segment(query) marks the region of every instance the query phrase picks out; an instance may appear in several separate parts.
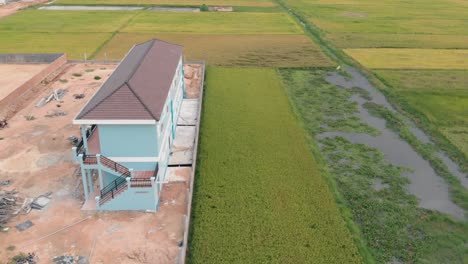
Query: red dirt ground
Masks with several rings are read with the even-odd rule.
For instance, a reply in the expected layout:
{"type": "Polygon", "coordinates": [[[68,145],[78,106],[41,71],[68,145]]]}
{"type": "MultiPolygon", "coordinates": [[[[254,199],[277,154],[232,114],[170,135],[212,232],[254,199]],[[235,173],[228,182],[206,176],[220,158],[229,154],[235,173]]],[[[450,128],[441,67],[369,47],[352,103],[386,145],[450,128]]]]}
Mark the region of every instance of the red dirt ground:
{"type": "MultiPolygon", "coordinates": [[[[179,251],[178,243],[182,240],[182,224],[186,208],[186,182],[169,183],[164,186],[160,210],[156,213],[130,212],[85,213],[80,210],[83,203],[81,179],[75,172],[78,166],[72,162],[71,145],[67,140],[68,136],[79,134],[78,126],[72,126],[72,119],[90,98],[101,84],[111,73],[117,65],[79,64],[70,64],[55,82],[50,83],[21,110],[9,120],[9,127],[0,131],[0,177],[0,181],[14,179],[13,184],[0,188],[0,190],[16,189],[22,196],[32,198],[48,192],[53,192],[51,203],[41,211],[33,210],[28,214],[21,214],[13,218],[8,225],[10,231],[0,234],[0,260],[7,260],[20,252],[35,252],[41,263],[51,263],[52,257],[67,254],[86,256],[91,263],[174,263],[179,251]],[[70,89],[61,102],[52,101],[40,109],[34,106],[43,97],[49,95],[52,89],[70,89]],[[16,230],[15,225],[30,219],[35,225],[22,232],[16,230]],[[68,112],[66,116],[44,117],[57,110],[68,112]],[[80,100],[74,99],[72,94],[84,93],[86,97],[80,100]],[[82,219],[86,220],[57,233],[53,233],[82,219]],[[30,121],[25,120],[28,114],[36,118],[30,121]],[[81,73],[82,77],[73,77],[73,73],[81,73]],[[15,250],[7,250],[8,246],[14,246],[15,250]],[[98,75],[103,79],[93,80],[98,75]]],[[[181,177],[188,179],[191,168],[184,168],[179,172],[181,177]]]]}

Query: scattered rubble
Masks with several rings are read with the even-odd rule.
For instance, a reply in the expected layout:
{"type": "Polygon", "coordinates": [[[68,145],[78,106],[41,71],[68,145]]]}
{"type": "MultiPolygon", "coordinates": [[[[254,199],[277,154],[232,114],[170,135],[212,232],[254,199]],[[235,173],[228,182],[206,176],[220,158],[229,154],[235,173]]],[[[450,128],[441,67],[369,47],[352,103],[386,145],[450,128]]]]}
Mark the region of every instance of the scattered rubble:
{"type": "Polygon", "coordinates": [[[9,180],[5,180],[0,182],[0,186],[6,186],[12,183],[12,180],[8,179],[9,180]]]}
{"type": "Polygon", "coordinates": [[[74,99],[83,99],[85,96],[86,95],[82,93],[80,94],[75,94],[73,95],[74,99]]]}
{"type": "Polygon", "coordinates": [[[67,112],[58,110],[54,110],[51,112],[47,112],[49,113],[45,115],[45,117],[52,118],[52,117],[65,116],[67,115],[67,112]]]}
{"type": "Polygon", "coordinates": [[[52,260],[54,264],[88,264],[89,262],[87,258],[83,256],[64,255],[62,256],[55,256],[52,260]]]}
{"type": "Polygon", "coordinates": [[[7,262],[9,263],[22,264],[34,264],[38,263],[39,260],[35,253],[27,253],[29,254],[20,253],[12,258],[11,262],[7,262]]]}
{"type": "Polygon", "coordinates": [[[54,90],[50,95],[41,99],[36,105],[37,108],[41,108],[52,100],[59,101],[61,101],[63,97],[68,91],[68,89],[57,89],[59,90],[54,90]]]}
{"type": "Polygon", "coordinates": [[[18,196],[17,192],[13,190],[14,191],[4,191],[0,192],[0,226],[2,226],[6,224],[12,217],[18,214],[18,213],[21,209],[23,203],[22,199],[18,196]]]}
{"type": "Polygon", "coordinates": [[[34,224],[33,225],[32,221],[28,220],[24,222],[15,226],[17,229],[17,230],[21,232],[33,226],[34,224]]]}
{"type": "Polygon", "coordinates": [[[6,128],[8,125],[7,121],[5,120],[7,119],[2,119],[4,120],[0,120],[0,129],[6,128]]]}
{"type": "Polygon", "coordinates": [[[36,198],[34,200],[30,205],[32,209],[42,210],[44,207],[48,205],[51,200],[50,195],[53,193],[47,193],[47,194],[39,196],[36,198]]]}

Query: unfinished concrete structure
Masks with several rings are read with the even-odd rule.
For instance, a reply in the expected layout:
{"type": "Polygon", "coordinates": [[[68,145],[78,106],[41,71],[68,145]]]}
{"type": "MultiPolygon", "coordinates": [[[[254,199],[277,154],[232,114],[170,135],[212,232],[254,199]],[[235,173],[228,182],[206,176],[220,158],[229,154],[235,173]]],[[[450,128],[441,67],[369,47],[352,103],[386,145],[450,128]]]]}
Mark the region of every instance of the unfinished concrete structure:
{"type": "Polygon", "coordinates": [[[84,207],[88,209],[105,210],[158,210],[160,192],[166,177],[171,148],[176,135],[176,126],[184,95],[184,79],[182,50],[181,46],[158,40],[152,40],[133,47],[113,73],[75,118],[73,123],[81,126],[82,139],[78,146],[73,148],[74,154],[81,167],[83,184],[86,202],[84,207]],[[98,176],[98,182],[92,178],[95,171],[98,176]]]}

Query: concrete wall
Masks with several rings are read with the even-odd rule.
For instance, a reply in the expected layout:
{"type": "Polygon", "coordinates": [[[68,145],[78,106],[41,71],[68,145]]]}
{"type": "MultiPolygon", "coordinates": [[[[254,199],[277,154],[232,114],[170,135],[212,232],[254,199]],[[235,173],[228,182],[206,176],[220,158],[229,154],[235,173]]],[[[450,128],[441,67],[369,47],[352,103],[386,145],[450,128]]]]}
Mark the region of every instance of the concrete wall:
{"type": "Polygon", "coordinates": [[[49,63],[51,59],[55,58],[49,65],[29,80],[24,83],[0,101],[0,112],[4,111],[4,109],[15,103],[21,97],[30,90],[34,87],[38,85],[42,80],[48,77],[54,73],[62,66],[67,63],[67,58],[65,54],[28,54],[23,56],[23,57],[18,54],[0,54],[0,63],[30,63],[25,61],[35,61],[31,63],[35,63],[49,63]],[[40,60],[44,60],[43,62],[40,60]]]}
{"type": "Polygon", "coordinates": [[[141,170],[154,170],[156,167],[157,162],[119,162],[119,163],[128,168],[132,168],[136,171],[141,170]]]}
{"type": "Polygon", "coordinates": [[[100,142],[101,154],[107,157],[157,157],[157,142],[156,125],[98,125],[100,142]]]}
{"type": "Polygon", "coordinates": [[[62,53],[52,54],[13,54],[9,53],[11,54],[0,54],[0,64],[39,64],[52,63],[63,56],[65,56],[66,55],[62,53]]]}

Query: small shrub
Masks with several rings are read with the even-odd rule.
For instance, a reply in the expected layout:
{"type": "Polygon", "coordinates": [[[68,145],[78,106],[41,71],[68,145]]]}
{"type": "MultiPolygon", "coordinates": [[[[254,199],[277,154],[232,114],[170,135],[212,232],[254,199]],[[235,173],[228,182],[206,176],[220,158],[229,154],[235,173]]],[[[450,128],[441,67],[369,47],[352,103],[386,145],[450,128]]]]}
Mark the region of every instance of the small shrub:
{"type": "Polygon", "coordinates": [[[200,11],[205,12],[209,11],[209,9],[207,5],[206,4],[202,4],[200,7],[200,11]]]}
{"type": "Polygon", "coordinates": [[[13,245],[11,245],[7,247],[6,250],[11,251],[15,250],[17,248],[13,245]]]}
{"type": "Polygon", "coordinates": [[[80,73],[73,73],[72,75],[76,77],[80,77],[83,75],[80,73]]]}
{"type": "Polygon", "coordinates": [[[24,116],[27,121],[31,121],[36,119],[35,116],[34,116],[30,114],[31,115],[28,115],[24,116]]]}
{"type": "Polygon", "coordinates": [[[99,76],[95,76],[94,79],[96,80],[100,80],[102,78],[99,76]]]}
{"type": "Polygon", "coordinates": [[[86,69],[85,72],[93,72],[95,70],[93,69],[86,69]]]}
{"type": "Polygon", "coordinates": [[[59,81],[62,83],[66,83],[69,81],[66,79],[60,79],[59,81]]]}

